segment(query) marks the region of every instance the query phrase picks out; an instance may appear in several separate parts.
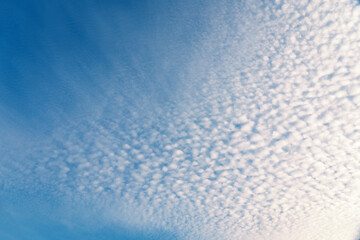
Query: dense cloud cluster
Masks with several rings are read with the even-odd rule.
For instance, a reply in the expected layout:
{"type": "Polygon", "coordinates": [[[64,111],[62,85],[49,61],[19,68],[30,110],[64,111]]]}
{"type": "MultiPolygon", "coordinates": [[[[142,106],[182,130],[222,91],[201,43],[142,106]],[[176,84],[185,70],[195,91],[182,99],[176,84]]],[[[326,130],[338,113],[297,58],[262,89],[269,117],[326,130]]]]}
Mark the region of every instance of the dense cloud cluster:
{"type": "MultiPolygon", "coordinates": [[[[261,3],[227,3],[209,7],[210,28],[205,37],[199,39],[184,72],[183,86],[179,86],[177,97],[173,102],[165,103],[151,113],[142,113],[138,106],[123,106],[130,112],[125,119],[123,109],[118,109],[115,96],[109,102],[110,107],[95,119],[85,120],[60,131],[52,136],[52,142],[24,154],[24,158],[35,159],[22,166],[14,163],[10,169],[1,168],[2,174],[21,176],[41,186],[48,184],[58,197],[73,201],[86,202],[104,212],[104,218],[145,229],[155,227],[175,232],[180,239],[354,239],[359,228],[360,208],[360,7],[349,1],[279,1],[261,3]]],[[[9,180],[6,186],[13,187],[26,180],[9,180]]]]}

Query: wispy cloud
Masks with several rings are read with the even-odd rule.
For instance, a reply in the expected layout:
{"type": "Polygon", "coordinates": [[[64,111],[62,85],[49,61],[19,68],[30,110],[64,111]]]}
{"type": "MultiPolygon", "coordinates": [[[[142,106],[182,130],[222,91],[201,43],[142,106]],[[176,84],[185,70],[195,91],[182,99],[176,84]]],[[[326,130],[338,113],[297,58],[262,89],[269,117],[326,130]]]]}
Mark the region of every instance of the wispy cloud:
{"type": "MultiPolygon", "coordinates": [[[[69,206],[90,206],[102,213],[101,218],[105,223],[138,228],[144,231],[154,228],[176,233],[178,239],[355,239],[359,227],[360,203],[360,36],[358,28],[360,21],[360,8],[350,1],[258,3],[251,3],[215,3],[207,5],[200,20],[206,23],[198,26],[202,31],[177,26],[186,22],[174,19],[174,26],[199,34],[187,44],[185,56],[181,55],[181,35],[174,35],[168,41],[178,41],[180,49],[162,48],[164,56],[158,57],[154,68],[136,58],[131,64],[145,70],[136,72],[134,84],[120,83],[121,89],[110,89],[97,116],[61,128],[50,137],[51,142],[40,142],[38,146],[24,152],[20,158],[17,152],[11,155],[13,162],[0,165],[1,186],[7,192],[11,188],[24,189],[31,194],[44,191],[49,184],[51,197],[69,206]],[[174,80],[176,94],[157,95],[161,89],[170,87],[174,80]],[[154,79],[156,84],[147,84],[148,79],[154,79]],[[149,71],[157,69],[152,76],[149,71]],[[175,67],[178,62],[182,69],[175,67]]],[[[133,76],[131,70],[127,70],[125,76],[133,76]]],[[[180,10],[180,18],[187,13],[180,10]]],[[[166,34],[159,30],[161,39],[166,34]]]]}

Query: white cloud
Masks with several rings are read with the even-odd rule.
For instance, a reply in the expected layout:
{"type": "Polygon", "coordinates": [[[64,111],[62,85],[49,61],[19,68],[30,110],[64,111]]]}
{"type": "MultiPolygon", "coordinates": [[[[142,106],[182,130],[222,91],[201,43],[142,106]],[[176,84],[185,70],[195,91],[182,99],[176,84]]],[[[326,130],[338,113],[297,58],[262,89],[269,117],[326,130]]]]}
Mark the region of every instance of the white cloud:
{"type": "Polygon", "coordinates": [[[360,8],[349,1],[314,1],[309,3],[278,1],[266,4],[244,3],[239,6],[228,3],[218,4],[211,23],[211,31],[198,43],[199,47],[188,67],[188,85],[193,87],[190,95],[174,109],[164,107],[163,111],[172,111],[164,118],[153,116],[120,128],[115,111],[111,117],[116,124],[104,126],[100,120],[89,121],[86,126],[71,126],[56,139],[64,146],[59,148],[55,140],[49,149],[32,155],[41,162],[25,170],[22,166],[12,166],[10,171],[21,172],[26,176],[34,174],[55,185],[70,198],[81,195],[97,207],[106,209],[107,216],[135,225],[146,227],[160,226],[170,231],[180,230],[184,239],[317,239],[354,239],[359,228],[360,210],[360,76],[359,68],[360,56],[360,8]],[[107,198],[108,205],[102,203],[103,196],[107,198]]]}

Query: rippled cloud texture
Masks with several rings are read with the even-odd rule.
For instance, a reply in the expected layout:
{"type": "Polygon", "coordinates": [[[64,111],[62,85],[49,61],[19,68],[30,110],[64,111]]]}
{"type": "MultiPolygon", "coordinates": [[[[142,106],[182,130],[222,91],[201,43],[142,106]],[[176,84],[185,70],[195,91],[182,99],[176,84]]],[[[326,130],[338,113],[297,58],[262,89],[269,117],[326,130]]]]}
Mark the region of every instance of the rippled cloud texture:
{"type": "Polygon", "coordinates": [[[0,8],[0,71],[0,239],[267,239],[356,240],[359,236],[360,220],[360,7],[357,1],[346,0],[334,1],[93,1],[5,1],[0,8]]]}

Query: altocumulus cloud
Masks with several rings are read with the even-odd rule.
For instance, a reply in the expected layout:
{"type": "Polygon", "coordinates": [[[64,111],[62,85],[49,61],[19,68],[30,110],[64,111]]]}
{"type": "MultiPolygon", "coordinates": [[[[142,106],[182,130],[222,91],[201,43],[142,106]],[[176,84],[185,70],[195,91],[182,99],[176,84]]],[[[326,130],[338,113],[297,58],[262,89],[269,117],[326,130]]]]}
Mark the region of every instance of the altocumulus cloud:
{"type": "MultiPolygon", "coordinates": [[[[117,239],[331,239],[355,240],[360,228],[360,8],[355,1],[230,1],[204,4],[186,3],[162,3],[157,6],[147,3],[135,5],[108,3],[93,3],[91,11],[85,7],[83,20],[75,19],[85,30],[84,36],[95,42],[79,50],[97,46],[88,56],[82,52],[71,63],[85,62],[84,66],[66,66],[72,49],[53,60],[57,67],[56,75],[74,94],[71,98],[80,108],[56,115],[53,110],[68,108],[68,103],[49,97],[35,98],[35,102],[50,99],[57,107],[41,105],[45,110],[37,121],[57,123],[45,130],[38,128],[26,134],[15,130],[8,116],[1,117],[4,135],[11,140],[2,139],[0,174],[1,200],[4,205],[0,235],[12,239],[23,238],[11,226],[21,226],[22,231],[40,239],[57,239],[59,235],[78,238],[117,239]],[[87,81],[91,82],[90,92],[93,97],[85,97],[87,81]],[[96,110],[81,112],[82,108],[92,108],[96,110]],[[31,224],[25,219],[35,219],[31,224]]],[[[27,125],[24,113],[16,113],[2,101],[2,113],[14,113],[23,125],[27,125]]],[[[66,5],[66,11],[74,14],[72,6],[66,5]]],[[[33,105],[28,111],[38,113],[33,105]]],[[[61,91],[59,99],[67,96],[61,91]]]]}

